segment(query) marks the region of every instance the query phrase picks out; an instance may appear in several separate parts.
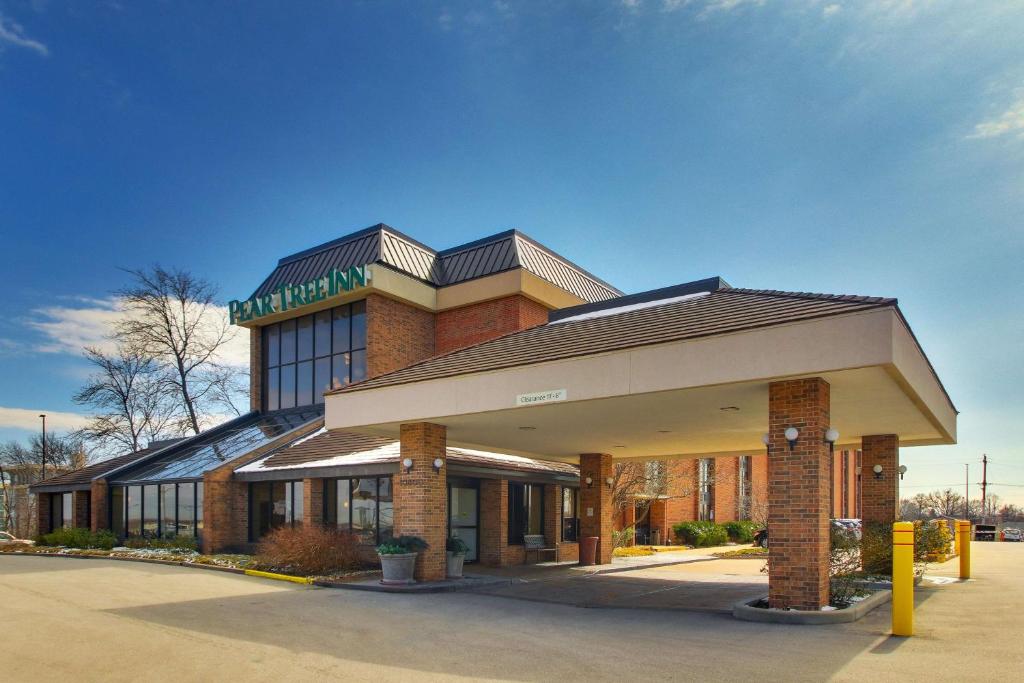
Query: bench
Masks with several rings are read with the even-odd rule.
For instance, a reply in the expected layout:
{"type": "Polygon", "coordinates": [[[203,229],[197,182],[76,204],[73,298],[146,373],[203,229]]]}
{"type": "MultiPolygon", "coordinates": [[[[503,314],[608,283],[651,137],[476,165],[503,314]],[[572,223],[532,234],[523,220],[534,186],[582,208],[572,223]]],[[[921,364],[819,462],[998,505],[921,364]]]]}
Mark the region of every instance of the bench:
{"type": "Polygon", "coordinates": [[[559,554],[557,545],[552,547],[545,547],[545,537],[542,535],[524,535],[524,545],[525,555],[524,559],[528,561],[529,554],[531,551],[536,553],[537,557],[537,562],[540,562],[540,557],[541,553],[552,553],[555,562],[559,562],[559,554]]]}

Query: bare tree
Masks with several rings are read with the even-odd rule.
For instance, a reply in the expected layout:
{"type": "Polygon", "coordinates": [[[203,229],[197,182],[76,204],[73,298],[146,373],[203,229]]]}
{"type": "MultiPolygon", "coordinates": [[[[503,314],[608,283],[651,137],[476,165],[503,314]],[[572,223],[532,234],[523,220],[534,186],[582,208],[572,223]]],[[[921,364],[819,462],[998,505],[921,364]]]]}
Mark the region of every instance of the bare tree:
{"type": "Polygon", "coordinates": [[[118,327],[118,336],[122,341],[137,346],[153,357],[167,369],[165,381],[179,399],[185,429],[198,434],[202,427],[202,417],[208,406],[219,401],[217,377],[223,370],[218,364],[218,354],[234,335],[228,320],[215,305],[216,290],[211,283],[184,270],[163,268],[158,265],[148,269],[128,270],[134,281],[132,285],[118,292],[130,314],[118,327]]]}
{"type": "MultiPolygon", "coordinates": [[[[78,456],[84,454],[81,439],[74,434],[62,435],[55,433],[48,433],[46,437],[46,463],[48,468],[65,469],[84,464],[78,462],[78,456]]],[[[42,465],[43,443],[40,434],[30,437],[28,446],[13,440],[0,445],[0,462],[9,468],[27,466],[35,467],[42,465]]],[[[41,477],[41,467],[34,474],[35,481],[41,477]]],[[[52,475],[53,471],[48,469],[48,473],[52,475]]]]}
{"type": "Polygon", "coordinates": [[[167,436],[173,429],[178,414],[177,403],[169,398],[165,390],[166,380],[155,359],[138,345],[119,340],[115,352],[110,354],[94,348],[85,348],[85,356],[95,370],[84,387],[74,394],[73,400],[77,403],[92,408],[95,412],[89,424],[78,432],[80,436],[103,447],[113,447],[118,450],[139,451],[148,442],[167,436]]]}

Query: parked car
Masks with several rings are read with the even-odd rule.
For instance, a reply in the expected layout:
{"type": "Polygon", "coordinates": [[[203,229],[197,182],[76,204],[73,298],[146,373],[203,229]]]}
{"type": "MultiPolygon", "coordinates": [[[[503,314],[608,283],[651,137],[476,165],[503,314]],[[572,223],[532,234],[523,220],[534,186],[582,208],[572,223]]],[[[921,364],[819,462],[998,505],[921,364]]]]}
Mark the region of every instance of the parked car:
{"type": "MultiPolygon", "coordinates": [[[[851,535],[858,540],[862,537],[861,521],[856,519],[833,519],[831,522],[833,528],[840,531],[851,535]]],[[[767,549],[769,546],[769,533],[767,528],[763,528],[755,532],[753,545],[767,549]]]]}
{"type": "Polygon", "coordinates": [[[7,532],[0,531],[0,545],[33,545],[34,541],[23,539],[19,539],[7,532]]]}
{"type": "Polygon", "coordinates": [[[1004,528],[1002,531],[1002,540],[1009,542],[1024,542],[1024,532],[1018,528],[1004,528]]]}

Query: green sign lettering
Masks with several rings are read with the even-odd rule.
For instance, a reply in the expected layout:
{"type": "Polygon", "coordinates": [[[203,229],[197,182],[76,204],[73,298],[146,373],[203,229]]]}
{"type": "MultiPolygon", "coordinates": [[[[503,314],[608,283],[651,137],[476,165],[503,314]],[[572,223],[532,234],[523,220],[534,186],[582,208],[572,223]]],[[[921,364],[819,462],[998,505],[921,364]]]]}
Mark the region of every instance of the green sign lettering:
{"type": "Polygon", "coordinates": [[[322,276],[299,285],[286,284],[279,287],[273,293],[251,298],[245,301],[233,300],[228,303],[230,324],[238,324],[269,315],[305,306],[366,286],[371,280],[371,270],[369,265],[350,267],[346,269],[333,269],[322,276]]]}

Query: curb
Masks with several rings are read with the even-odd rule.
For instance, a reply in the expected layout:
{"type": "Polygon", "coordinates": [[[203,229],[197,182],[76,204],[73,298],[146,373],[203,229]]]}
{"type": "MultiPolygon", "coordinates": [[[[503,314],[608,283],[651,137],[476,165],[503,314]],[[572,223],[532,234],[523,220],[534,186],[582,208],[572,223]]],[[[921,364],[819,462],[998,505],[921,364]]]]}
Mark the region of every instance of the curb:
{"type": "Polygon", "coordinates": [[[750,606],[751,604],[767,597],[763,596],[752,600],[748,599],[735,604],[732,611],[734,618],[753,622],[804,625],[826,625],[855,622],[879,606],[890,601],[892,594],[890,590],[879,590],[867,598],[846,609],[831,611],[815,611],[768,609],[750,606]]]}
{"type": "Polygon", "coordinates": [[[201,569],[237,574],[245,574],[246,570],[239,568],[204,564],[175,560],[165,560],[154,558],[140,558],[111,556],[32,552],[34,553],[0,553],[0,557],[14,556],[21,557],[40,557],[85,560],[107,560],[127,562],[133,562],[201,569]]]}
{"type": "Polygon", "coordinates": [[[312,584],[314,580],[310,577],[303,577],[287,575],[251,569],[243,570],[245,575],[250,576],[283,581],[306,585],[312,584]]]}

